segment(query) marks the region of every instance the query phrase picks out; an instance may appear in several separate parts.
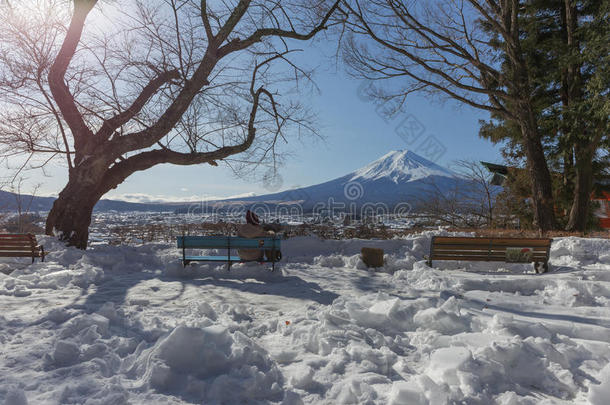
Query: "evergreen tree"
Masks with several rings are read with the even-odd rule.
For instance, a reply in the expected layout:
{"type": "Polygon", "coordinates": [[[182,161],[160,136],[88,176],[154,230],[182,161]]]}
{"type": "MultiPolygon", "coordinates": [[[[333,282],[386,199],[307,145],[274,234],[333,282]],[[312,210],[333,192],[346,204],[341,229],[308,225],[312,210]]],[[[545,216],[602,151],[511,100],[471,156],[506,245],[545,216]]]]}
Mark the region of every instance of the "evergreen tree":
{"type": "MultiPolygon", "coordinates": [[[[534,0],[524,4],[520,17],[523,30],[523,51],[534,88],[533,103],[545,147],[545,153],[549,166],[562,176],[554,178],[556,208],[564,214],[562,224],[569,230],[585,231],[590,213],[590,199],[595,178],[600,176],[607,165],[608,131],[609,46],[608,27],[609,1],[534,0]]],[[[523,157],[523,153],[518,142],[519,133],[513,124],[494,116],[492,121],[481,126],[481,135],[496,142],[507,142],[504,153],[513,158],[523,157]]]]}

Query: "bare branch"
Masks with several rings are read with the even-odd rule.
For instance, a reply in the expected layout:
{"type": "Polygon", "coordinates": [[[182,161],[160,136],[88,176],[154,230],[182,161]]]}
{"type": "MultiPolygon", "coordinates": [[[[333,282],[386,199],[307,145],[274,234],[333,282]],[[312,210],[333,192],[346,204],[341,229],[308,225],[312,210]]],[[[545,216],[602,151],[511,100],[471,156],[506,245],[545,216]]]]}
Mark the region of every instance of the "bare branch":
{"type": "Polygon", "coordinates": [[[89,13],[98,0],[75,0],[72,19],[61,48],[49,72],[49,85],[54,98],[64,118],[71,130],[76,144],[80,146],[84,143],[87,136],[91,136],[92,132],[85,123],[75,104],[73,95],[64,80],[67,69],[76,51],[76,48],[80,40],[86,18],[89,13]]]}
{"type": "Polygon", "coordinates": [[[129,121],[138,113],[139,113],[146,103],[159,89],[163,85],[167,83],[171,80],[179,78],[179,73],[176,69],[172,71],[164,72],[152,80],[143,88],[141,92],[128,109],[105,121],[101,128],[97,133],[96,136],[104,139],[108,139],[116,129],[120,127],[129,121]]]}

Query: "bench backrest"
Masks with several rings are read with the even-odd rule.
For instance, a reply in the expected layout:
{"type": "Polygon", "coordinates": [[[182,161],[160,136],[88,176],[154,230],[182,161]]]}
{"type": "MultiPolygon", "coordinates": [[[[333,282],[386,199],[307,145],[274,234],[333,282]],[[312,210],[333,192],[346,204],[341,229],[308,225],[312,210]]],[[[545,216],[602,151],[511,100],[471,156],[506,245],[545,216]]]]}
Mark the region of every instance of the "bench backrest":
{"type": "Polygon", "coordinates": [[[552,239],[546,238],[496,238],[492,237],[488,238],[482,237],[445,237],[435,236],[432,240],[431,245],[430,260],[470,260],[493,261],[516,261],[547,262],[549,258],[552,239]],[[518,255],[520,249],[526,251],[524,255],[518,255]],[[512,254],[516,249],[516,255],[512,254]]]}
{"type": "Polygon", "coordinates": [[[42,257],[44,254],[42,247],[38,246],[35,235],[29,234],[0,234],[0,257],[42,257]]]}
{"type": "Polygon", "coordinates": [[[195,248],[205,249],[222,248],[274,249],[281,249],[281,243],[279,238],[268,237],[250,238],[223,236],[177,236],[177,247],[186,249],[195,248]]]}

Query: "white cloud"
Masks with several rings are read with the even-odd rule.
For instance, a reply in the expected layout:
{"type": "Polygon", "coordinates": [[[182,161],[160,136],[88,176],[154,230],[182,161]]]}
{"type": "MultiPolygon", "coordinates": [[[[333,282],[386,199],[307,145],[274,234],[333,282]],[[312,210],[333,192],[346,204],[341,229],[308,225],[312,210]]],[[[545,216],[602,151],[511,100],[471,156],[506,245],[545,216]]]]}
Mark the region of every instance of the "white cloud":
{"type": "Polygon", "coordinates": [[[230,196],[218,197],[211,197],[205,198],[208,200],[228,199],[231,199],[244,198],[257,196],[257,193],[251,192],[247,192],[249,193],[244,193],[230,196]]]}
{"type": "Polygon", "coordinates": [[[178,196],[158,195],[154,195],[142,193],[127,193],[123,194],[104,195],[104,199],[116,200],[135,203],[176,203],[195,202],[241,198],[256,196],[256,193],[245,193],[237,195],[227,196],[196,195],[188,196],[178,196]]]}

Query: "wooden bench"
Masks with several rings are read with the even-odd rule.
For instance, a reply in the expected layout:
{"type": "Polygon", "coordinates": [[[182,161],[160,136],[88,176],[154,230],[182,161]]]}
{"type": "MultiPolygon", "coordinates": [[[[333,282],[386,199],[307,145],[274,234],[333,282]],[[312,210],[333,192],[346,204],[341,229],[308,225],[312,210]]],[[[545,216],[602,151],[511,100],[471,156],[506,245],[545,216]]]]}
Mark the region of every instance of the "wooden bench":
{"type": "Polygon", "coordinates": [[[427,263],[432,268],[432,260],[477,261],[491,261],[513,263],[534,263],[535,273],[543,273],[548,271],[548,263],[552,239],[544,238],[501,238],[469,237],[449,237],[433,236],[427,263]]]}
{"type": "Polygon", "coordinates": [[[256,262],[265,263],[272,263],[272,269],[275,270],[275,263],[281,261],[281,246],[280,239],[276,237],[269,237],[249,238],[225,236],[179,236],[177,239],[177,246],[183,251],[183,265],[185,266],[192,262],[227,262],[229,270],[233,263],[256,262]],[[245,260],[236,255],[232,255],[232,249],[258,249],[262,251],[271,251],[271,259],[249,260],[245,260]],[[220,256],[201,256],[187,255],[187,249],[226,249],[228,254],[220,256]]]}
{"type": "Polygon", "coordinates": [[[32,262],[33,264],[36,258],[40,258],[44,263],[45,253],[44,248],[38,244],[35,235],[31,234],[0,234],[0,257],[32,257],[32,262]]]}

